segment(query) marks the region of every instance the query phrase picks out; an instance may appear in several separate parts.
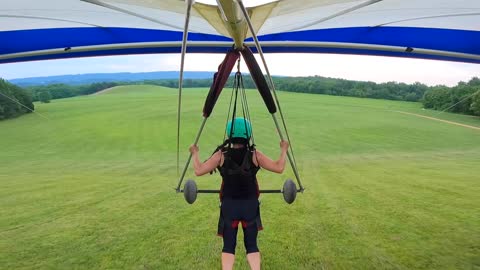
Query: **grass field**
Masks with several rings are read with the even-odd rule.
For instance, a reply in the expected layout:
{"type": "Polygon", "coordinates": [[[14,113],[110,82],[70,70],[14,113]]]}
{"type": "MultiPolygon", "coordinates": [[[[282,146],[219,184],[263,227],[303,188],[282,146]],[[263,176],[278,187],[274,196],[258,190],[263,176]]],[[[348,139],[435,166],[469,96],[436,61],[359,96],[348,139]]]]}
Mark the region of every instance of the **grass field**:
{"type": "MultiPolygon", "coordinates": [[[[200,194],[195,204],[189,205],[173,190],[178,180],[176,165],[176,126],[177,92],[173,89],[149,86],[124,86],[99,95],[56,100],[49,104],[36,104],[37,111],[49,119],[32,114],[0,123],[0,269],[220,269],[221,238],[215,236],[219,210],[217,196],[200,194]]],[[[405,114],[397,111],[416,113],[480,127],[480,118],[421,110],[421,104],[412,103],[280,92],[279,97],[284,111],[301,177],[306,189],[292,205],[285,204],[281,195],[261,195],[264,228],[259,237],[264,269],[480,269],[480,131],[405,114]]],[[[183,98],[181,145],[181,168],[188,157],[188,147],[193,141],[201,122],[201,111],[206,93],[206,89],[186,89],[183,98]]],[[[271,118],[256,91],[248,92],[256,144],[263,152],[274,157],[278,155],[278,138],[271,118]]],[[[201,157],[205,159],[222,140],[229,95],[227,90],[221,97],[205,129],[200,142],[201,157]]],[[[294,177],[288,168],[281,176],[260,171],[259,180],[262,189],[281,188],[285,179],[294,177]]],[[[195,178],[200,188],[218,188],[220,179],[217,175],[195,178]]],[[[247,269],[242,241],[238,241],[236,269],[247,269]]],[[[190,179],[194,173],[190,169],[187,175],[190,179]]]]}

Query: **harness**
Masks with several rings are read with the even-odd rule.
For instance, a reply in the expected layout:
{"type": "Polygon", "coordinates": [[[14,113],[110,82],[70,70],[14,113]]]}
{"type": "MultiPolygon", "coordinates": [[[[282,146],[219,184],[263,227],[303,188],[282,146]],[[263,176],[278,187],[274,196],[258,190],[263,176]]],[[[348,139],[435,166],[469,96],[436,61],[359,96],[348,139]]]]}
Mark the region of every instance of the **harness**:
{"type": "Polygon", "coordinates": [[[230,196],[235,195],[242,197],[248,197],[252,195],[251,192],[255,191],[255,196],[259,198],[259,190],[256,175],[260,168],[253,163],[253,156],[255,153],[255,149],[254,145],[246,145],[245,154],[244,152],[243,158],[239,164],[234,159],[234,151],[240,151],[240,149],[235,149],[230,146],[221,148],[224,159],[223,165],[217,167],[222,177],[222,182],[220,192],[220,200],[223,200],[224,195],[230,196]],[[240,188],[240,191],[231,190],[240,188]]]}

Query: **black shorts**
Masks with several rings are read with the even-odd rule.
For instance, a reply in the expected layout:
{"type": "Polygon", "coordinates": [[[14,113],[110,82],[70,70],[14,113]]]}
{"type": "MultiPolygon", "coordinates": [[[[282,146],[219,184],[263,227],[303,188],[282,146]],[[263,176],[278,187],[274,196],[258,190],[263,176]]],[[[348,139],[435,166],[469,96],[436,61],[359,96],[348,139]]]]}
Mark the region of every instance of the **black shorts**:
{"type": "Polygon", "coordinates": [[[223,237],[224,246],[223,248],[223,252],[235,254],[236,242],[239,223],[241,224],[244,232],[244,242],[247,253],[258,252],[257,239],[258,231],[263,229],[260,214],[259,203],[257,198],[244,200],[236,200],[224,198],[221,205],[220,215],[217,234],[223,237]]]}

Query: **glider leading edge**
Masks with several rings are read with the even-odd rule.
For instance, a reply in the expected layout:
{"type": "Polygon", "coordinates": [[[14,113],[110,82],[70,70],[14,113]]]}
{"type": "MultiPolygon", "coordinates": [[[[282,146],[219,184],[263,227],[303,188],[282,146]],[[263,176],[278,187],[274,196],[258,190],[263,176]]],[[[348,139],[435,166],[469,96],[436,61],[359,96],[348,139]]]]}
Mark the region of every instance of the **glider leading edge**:
{"type": "MultiPolygon", "coordinates": [[[[310,0],[280,0],[258,6],[247,7],[254,31],[258,32],[258,38],[265,53],[299,52],[312,53],[336,53],[392,56],[480,63],[480,1],[474,0],[451,1],[447,0],[330,0],[326,1],[310,0]]],[[[16,1],[0,0],[0,63],[92,56],[159,53],[180,53],[186,6],[185,1],[177,0],[148,1],[144,0],[43,0],[20,0],[16,1]]],[[[245,20],[243,20],[236,0],[219,0],[221,11],[218,6],[203,4],[198,2],[192,3],[187,53],[225,53],[234,41],[242,41],[255,52],[254,43],[245,20]]],[[[243,0],[247,5],[253,1],[243,0]]]]}

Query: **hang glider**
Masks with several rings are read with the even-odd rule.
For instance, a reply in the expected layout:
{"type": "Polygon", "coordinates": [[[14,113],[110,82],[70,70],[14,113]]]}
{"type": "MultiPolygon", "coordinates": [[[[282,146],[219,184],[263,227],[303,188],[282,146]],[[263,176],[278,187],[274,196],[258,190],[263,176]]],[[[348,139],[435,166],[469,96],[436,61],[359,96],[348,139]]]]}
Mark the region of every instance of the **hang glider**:
{"type": "MultiPolygon", "coordinates": [[[[281,0],[255,6],[255,1],[244,0],[254,28],[265,53],[335,53],[392,56],[480,63],[480,1],[474,0],[281,0]]],[[[177,53],[181,51],[187,4],[182,0],[163,0],[159,1],[143,0],[0,0],[0,63],[77,57],[159,53],[177,53]]],[[[244,43],[255,51],[254,43],[242,14],[236,7],[239,0],[217,0],[222,7],[196,2],[192,4],[188,36],[187,53],[224,53],[235,43],[244,43]]]]}

